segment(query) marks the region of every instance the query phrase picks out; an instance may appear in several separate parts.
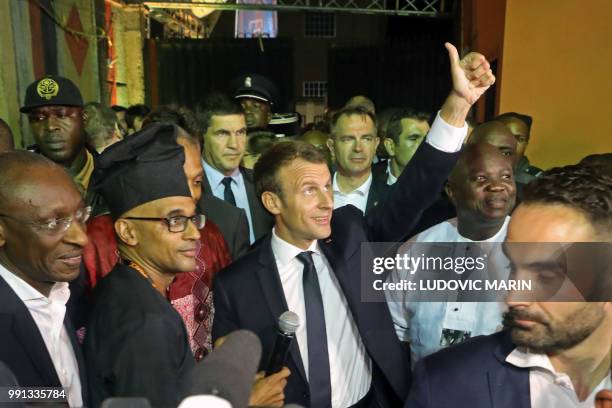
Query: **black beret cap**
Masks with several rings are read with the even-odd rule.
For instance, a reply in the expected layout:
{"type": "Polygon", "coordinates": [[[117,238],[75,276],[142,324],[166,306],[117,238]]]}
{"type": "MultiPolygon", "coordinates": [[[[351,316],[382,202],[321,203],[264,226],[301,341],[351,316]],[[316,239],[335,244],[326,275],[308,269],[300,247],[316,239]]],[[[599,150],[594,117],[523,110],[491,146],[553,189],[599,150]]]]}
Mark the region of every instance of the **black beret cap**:
{"type": "Polygon", "coordinates": [[[97,159],[91,182],[91,189],[102,196],[110,211],[113,219],[117,219],[128,211],[138,206],[161,198],[181,196],[192,197],[183,167],[185,158],[184,148],[176,142],[178,129],[175,125],[164,123],[153,123],[123,140],[108,147],[97,159]]]}
{"type": "Polygon", "coordinates": [[[261,100],[272,105],[278,100],[278,91],[276,85],[268,78],[264,76],[255,74],[250,74],[238,77],[231,81],[231,88],[233,96],[237,99],[244,98],[252,98],[261,100]]]}
{"type": "Polygon", "coordinates": [[[33,82],[27,87],[26,92],[24,106],[19,110],[24,114],[35,108],[43,106],[72,106],[83,107],[83,102],[81,94],[77,86],[70,80],[60,76],[52,75],[48,75],[33,82]]]}

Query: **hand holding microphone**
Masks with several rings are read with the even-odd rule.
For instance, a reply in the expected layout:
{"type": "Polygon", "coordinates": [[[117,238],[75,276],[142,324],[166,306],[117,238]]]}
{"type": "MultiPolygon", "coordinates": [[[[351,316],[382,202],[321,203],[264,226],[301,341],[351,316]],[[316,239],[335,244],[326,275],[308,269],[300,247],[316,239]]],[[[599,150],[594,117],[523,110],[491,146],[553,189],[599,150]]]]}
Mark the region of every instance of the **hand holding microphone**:
{"type": "Polygon", "coordinates": [[[251,391],[251,395],[249,401],[249,406],[259,406],[282,407],[284,402],[284,389],[287,383],[287,377],[291,374],[289,369],[285,366],[290,348],[300,323],[299,316],[292,311],[286,311],[279,317],[278,326],[278,330],[274,346],[266,370],[256,374],[256,381],[251,391]]]}

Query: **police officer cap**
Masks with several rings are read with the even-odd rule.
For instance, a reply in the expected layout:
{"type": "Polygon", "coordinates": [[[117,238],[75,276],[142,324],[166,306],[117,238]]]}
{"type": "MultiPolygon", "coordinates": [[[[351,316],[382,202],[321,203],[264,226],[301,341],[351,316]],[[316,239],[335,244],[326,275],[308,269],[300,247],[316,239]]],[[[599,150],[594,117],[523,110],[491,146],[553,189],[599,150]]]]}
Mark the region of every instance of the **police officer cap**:
{"type": "Polygon", "coordinates": [[[254,98],[268,103],[272,105],[278,100],[278,93],[276,85],[268,78],[261,75],[253,74],[241,76],[232,80],[231,85],[232,92],[235,99],[246,98],[254,98]]]}

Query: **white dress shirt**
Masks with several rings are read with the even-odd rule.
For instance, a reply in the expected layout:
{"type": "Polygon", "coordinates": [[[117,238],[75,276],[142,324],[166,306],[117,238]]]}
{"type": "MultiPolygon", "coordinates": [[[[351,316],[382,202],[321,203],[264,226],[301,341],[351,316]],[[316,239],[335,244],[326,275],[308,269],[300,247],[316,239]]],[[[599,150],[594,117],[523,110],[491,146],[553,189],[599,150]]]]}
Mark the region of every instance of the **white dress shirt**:
{"type": "Polygon", "coordinates": [[[532,408],[594,408],[595,397],[598,392],[605,389],[612,389],[612,371],[598,384],[589,396],[583,401],[578,400],[573,384],[569,376],[564,373],[557,373],[554,368],[548,356],[544,354],[535,354],[515,348],[506,358],[506,362],[518,367],[529,368],[530,396],[532,408]]]}
{"type": "Polygon", "coordinates": [[[396,177],[392,174],[391,165],[391,159],[387,161],[387,172],[386,170],[387,176],[387,185],[393,185],[397,181],[397,177],[396,177]]]}
{"type": "Polygon", "coordinates": [[[81,385],[77,360],[69,337],[64,322],[66,311],[66,303],[71,295],[67,282],[55,283],[52,288],[49,297],[46,297],[23,280],[12,273],[0,264],[0,275],[26,306],[38,328],[61,384],[66,391],[68,402],[71,407],[79,407],[83,406],[81,385]]]}
{"type": "MultiPolygon", "coordinates": [[[[235,199],[236,207],[243,209],[247,218],[249,226],[249,237],[251,245],[255,240],[251,211],[246,190],[245,182],[242,174],[239,168],[236,168],[234,172],[229,177],[233,178],[230,187],[235,199]]],[[[222,182],[226,176],[222,173],[208,164],[205,160],[202,160],[205,175],[211,187],[213,195],[219,199],[224,200],[224,196],[225,186],[222,182]]]]}
{"type": "MultiPolygon", "coordinates": [[[[385,291],[396,332],[400,340],[410,342],[413,366],[420,359],[441,349],[449,337],[460,334],[469,337],[491,334],[502,328],[502,315],[506,308],[502,302],[463,302],[452,299],[442,302],[422,300],[432,299],[435,295],[425,293],[385,291]]],[[[495,235],[484,241],[473,241],[460,235],[458,231],[456,218],[438,224],[420,233],[411,239],[408,243],[477,243],[480,251],[485,251],[487,255],[487,274],[492,279],[505,279],[509,276],[508,261],[502,251],[501,247],[506,234],[510,217],[506,217],[504,224],[495,235]]],[[[403,270],[399,272],[395,271],[389,276],[391,281],[409,280],[420,274],[418,270],[413,276],[403,270]]],[[[459,256],[454,250],[464,250],[459,244],[448,247],[449,254],[434,254],[438,256],[459,256]]],[[[403,247],[397,252],[410,254],[410,249],[404,252],[403,247]]],[[[441,245],[436,245],[435,250],[444,250],[441,245]]],[[[426,252],[425,256],[435,256],[426,252]]]]}
{"type": "MultiPolygon", "coordinates": [[[[367,353],[341,288],[328,262],[322,253],[315,240],[308,250],[313,252],[312,258],[316,269],[323,302],[330,368],[332,408],[342,408],[352,406],[366,395],[371,386],[371,361],[367,353]]],[[[304,265],[295,257],[303,250],[279,238],[274,228],[271,244],[288,308],[299,316],[301,323],[296,333],[296,337],[305,371],[308,377],[308,351],[306,319],[302,279],[304,265]]]]}
{"type": "Polygon", "coordinates": [[[349,204],[353,205],[365,213],[369,192],[373,178],[371,171],[369,176],[363,184],[356,189],[348,193],[343,193],[340,189],[337,180],[338,172],[336,172],[333,177],[333,185],[334,207],[336,209],[349,204]]]}

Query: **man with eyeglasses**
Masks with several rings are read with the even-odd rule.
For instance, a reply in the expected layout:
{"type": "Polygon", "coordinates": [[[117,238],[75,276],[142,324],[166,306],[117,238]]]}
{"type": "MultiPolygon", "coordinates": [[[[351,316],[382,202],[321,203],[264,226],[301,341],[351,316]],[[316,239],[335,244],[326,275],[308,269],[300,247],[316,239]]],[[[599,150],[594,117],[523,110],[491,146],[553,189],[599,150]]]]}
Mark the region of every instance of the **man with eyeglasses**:
{"type": "Polygon", "coordinates": [[[154,407],[177,406],[180,400],[180,388],[187,372],[195,363],[189,344],[187,331],[180,316],[167,300],[168,288],[178,273],[188,273],[196,270],[196,258],[201,231],[205,222],[204,216],[196,213],[196,207],[184,171],[185,149],[176,142],[177,126],[165,124],[152,124],[137,134],[111,146],[100,158],[92,180],[92,188],[103,196],[113,219],[120,261],[97,285],[94,292],[94,304],[85,339],[86,363],[91,377],[90,386],[92,406],[98,406],[108,397],[146,397],[154,407]]]}
{"type": "Polygon", "coordinates": [[[83,249],[87,242],[85,227],[91,208],[86,207],[77,187],[65,170],[46,158],[30,152],[14,151],[0,155],[0,340],[0,359],[11,369],[21,387],[63,387],[68,404],[72,407],[81,407],[87,400],[84,364],[75,331],[66,315],[66,304],[70,295],[68,282],[78,278],[83,249]]]}
{"type": "Polygon", "coordinates": [[[82,192],[87,192],[90,178],[94,168],[94,157],[85,148],[83,102],[82,97],[78,88],[73,82],[66,78],[54,75],[49,75],[35,81],[26,88],[24,107],[19,110],[28,116],[31,131],[36,142],[35,146],[29,146],[30,150],[40,153],[54,162],[67,168],[75,181],[81,188],[82,192]]]}

